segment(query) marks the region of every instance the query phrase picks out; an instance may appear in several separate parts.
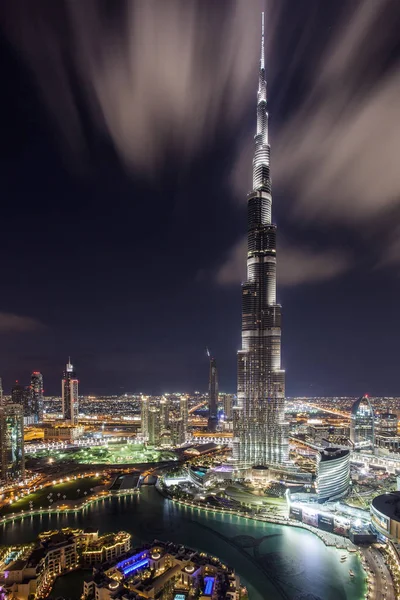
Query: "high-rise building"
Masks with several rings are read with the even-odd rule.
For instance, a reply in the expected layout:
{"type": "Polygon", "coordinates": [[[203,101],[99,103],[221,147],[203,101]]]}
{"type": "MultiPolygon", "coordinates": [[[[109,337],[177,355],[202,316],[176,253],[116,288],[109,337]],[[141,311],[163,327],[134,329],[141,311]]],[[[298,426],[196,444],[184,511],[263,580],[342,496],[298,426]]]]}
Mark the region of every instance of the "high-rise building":
{"type": "Polygon", "coordinates": [[[34,423],[43,422],[43,407],[44,403],[43,396],[43,377],[41,373],[37,371],[34,371],[31,376],[30,393],[30,401],[32,412],[34,419],[34,423]]]}
{"type": "Polygon", "coordinates": [[[209,378],[209,410],[208,427],[208,431],[215,432],[218,426],[218,375],[217,366],[215,358],[210,357],[209,351],[208,354],[210,363],[209,378]]]}
{"type": "Polygon", "coordinates": [[[170,419],[169,425],[170,437],[172,445],[174,446],[185,443],[185,438],[183,435],[184,433],[182,425],[182,419],[174,417],[170,419]]]}
{"type": "Polygon", "coordinates": [[[24,441],[24,419],[23,406],[11,403],[0,408],[0,477],[4,482],[12,481],[24,478],[25,474],[24,441]]]}
{"type": "Polygon", "coordinates": [[[350,482],[350,454],[349,450],[331,447],[329,447],[320,451],[317,456],[317,485],[318,501],[323,502],[343,497],[348,493],[350,482]]]}
{"type": "Polygon", "coordinates": [[[147,441],[149,437],[149,400],[147,396],[142,396],[141,399],[141,435],[144,440],[147,441]]]}
{"type": "Polygon", "coordinates": [[[11,403],[16,404],[22,406],[23,410],[24,418],[24,425],[31,425],[37,422],[33,408],[32,402],[33,398],[31,391],[31,386],[24,386],[20,384],[17,380],[14,385],[11,389],[11,403]]]}
{"type": "Polygon", "coordinates": [[[30,390],[24,386],[20,384],[17,380],[11,389],[11,403],[16,404],[22,406],[24,411],[24,415],[29,413],[30,408],[30,403],[29,405],[30,395],[30,390]]]}
{"type": "Polygon", "coordinates": [[[281,308],[276,299],[276,227],[271,221],[271,209],[272,203],[270,169],[270,147],[268,137],[267,89],[264,48],[264,13],[262,19],[261,53],[257,99],[257,126],[253,164],[253,189],[248,195],[248,232],[247,279],[242,285],[242,348],[238,353],[238,381],[237,404],[234,415],[234,458],[239,466],[282,464],[288,459],[288,426],[284,418],[285,374],[281,367],[281,308]]]}
{"type": "Polygon", "coordinates": [[[160,411],[155,406],[151,406],[148,411],[148,438],[149,444],[156,446],[160,444],[161,423],[160,416],[160,411]]]}
{"type": "Polygon", "coordinates": [[[0,376],[0,408],[3,404],[3,390],[2,383],[2,379],[0,376]]]}
{"type": "Polygon", "coordinates": [[[234,398],[232,394],[224,394],[223,397],[223,404],[224,420],[227,421],[231,421],[233,417],[233,402],[234,398]]]}
{"type": "Polygon", "coordinates": [[[396,437],[397,435],[398,419],[397,414],[389,412],[385,413],[382,413],[377,416],[375,423],[375,429],[376,435],[387,438],[392,437],[396,437]]]}
{"type": "Polygon", "coordinates": [[[168,399],[164,396],[163,396],[160,401],[160,414],[161,426],[161,430],[165,430],[168,428],[169,422],[169,406],[168,399]]]}
{"type": "Polygon", "coordinates": [[[63,373],[62,384],[62,406],[63,418],[68,421],[73,425],[77,424],[79,411],[78,396],[78,380],[72,364],[71,365],[70,358],[63,373]]]}
{"type": "Polygon", "coordinates": [[[188,426],[188,400],[187,396],[180,396],[180,409],[181,431],[181,436],[180,434],[181,443],[183,443],[187,440],[188,426]]]}
{"type": "Polygon", "coordinates": [[[351,410],[350,427],[350,440],[356,449],[369,448],[373,449],[375,440],[374,423],[374,413],[373,408],[368,396],[365,395],[354,402],[351,410]]]}

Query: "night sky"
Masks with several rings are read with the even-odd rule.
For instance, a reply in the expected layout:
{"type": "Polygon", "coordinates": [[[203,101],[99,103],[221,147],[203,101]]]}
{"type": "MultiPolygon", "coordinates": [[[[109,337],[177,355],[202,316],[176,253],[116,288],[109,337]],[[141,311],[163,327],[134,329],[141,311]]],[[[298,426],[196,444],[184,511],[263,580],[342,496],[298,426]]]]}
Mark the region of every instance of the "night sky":
{"type": "Polygon", "coordinates": [[[208,376],[207,345],[218,361],[221,390],[236,391],[236,352],[240,346],[241,297],[240,282],[245,276],[246,193],[251,185],[252,139],[254,135],[261,10],[266,9],[270,128],[274,220],[278,225],[278,298],[283,306],[283,365],[287,372],[287,395],[400,395],[400,3],[395,0],[366,1],[334,0],[234,0],[75,1],[13,0],[0,7],[2,90],[0,97],[1,275],[0,314],[0,373],[7,394],[15,378],[27,384],[31,370],[43,372],[46,394],[59,394],[61,373],[69,354],[78,374],[81,393],[161,392],[206,390],[208,376]]]}

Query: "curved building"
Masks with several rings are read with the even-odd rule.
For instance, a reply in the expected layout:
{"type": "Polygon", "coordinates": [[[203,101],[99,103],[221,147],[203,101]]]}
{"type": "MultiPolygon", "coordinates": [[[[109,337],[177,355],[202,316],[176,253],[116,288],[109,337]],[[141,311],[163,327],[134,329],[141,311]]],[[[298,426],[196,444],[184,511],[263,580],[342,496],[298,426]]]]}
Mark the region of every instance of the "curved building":
{"type": "Polygon", "coordinates": [[[372,523],[376,530],[385,537],[397,542],[400,542],[400,490],[388,493],[382,494],[373,499],[370,510],[372,523]]]}
{"type": "Polygon", "coordinates": [[[350,439],[356,449],[369,447],[373,449],[374,447],[374,412],[370,400],[366,394],[354,402],[351,411],[350,434],[350,439]]]}
{"type": "Polygon", "coordinates": [[[348,491],[350,483],[350,454],[349,450],[330,447],[320,451],[317,457],[317,480],[316,484],[319,502],[323,502],[337,499],[346,495],[348,491]]]}

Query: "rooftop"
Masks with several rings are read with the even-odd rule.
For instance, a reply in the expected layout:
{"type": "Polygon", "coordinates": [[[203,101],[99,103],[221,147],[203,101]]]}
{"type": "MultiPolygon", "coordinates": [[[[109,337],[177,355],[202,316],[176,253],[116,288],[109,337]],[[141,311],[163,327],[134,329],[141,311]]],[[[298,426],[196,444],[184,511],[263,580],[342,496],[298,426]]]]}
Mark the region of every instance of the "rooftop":
{"type": "Polygon", "coordinates": [[[372,502],[372,506],[381,513],[386,516],[392,519],[400,522],[400,491],[396,491],[388,493],[382,494],[374,498],[372,502]]]}

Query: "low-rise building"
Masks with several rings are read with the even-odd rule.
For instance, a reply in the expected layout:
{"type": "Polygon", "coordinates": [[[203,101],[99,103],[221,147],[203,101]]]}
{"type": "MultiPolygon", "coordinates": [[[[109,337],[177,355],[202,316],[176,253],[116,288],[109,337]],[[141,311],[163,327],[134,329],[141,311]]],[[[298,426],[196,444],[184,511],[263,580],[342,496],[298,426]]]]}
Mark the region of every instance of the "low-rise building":
{"type": "Polygon", "coordinates": [[[83,426],[75,425],[58,425],[54,426],[48,426],[44,428],[44,440],[47,442],[62,442],[71,443],[75,441],[83,436],[85,431],[83,426]]]}
{"type": "Polygon", "coordinates": [[[132,555],[126,557],[112,567],[105,570],[101,569],[96,572],[84,582],[83,596],[84,600],[121,600],[127,598],[131,599],[158,598],[165,592],[169,592],[171,598],[185,599],[194,597],[206,600],[240,600],[240,582],[234,572],[216,558],[183,546],[156,541],[153,545],[140,549],[136,549],[132,555]]]}
{"type": "Polygon", "coordinates": [[[84,530],[78,529],[66,528],[59,531],[50,531],[40,534],[37,543],[23,546],[13,546],[11,552],[5,551],[0,558],[0,581],[5,597],[20,600],[26,600],[33,595],[38,599],[48,597],[55,580],[58,576],[74,569],[93,564],[111,563],[129,551],[131,543],[131,535],[125,532],[99,536],[97,531],[89,528],[84,530]]]}
{"type": "Polygon", "coordinates": [[[95,541],[90,544],[82,553],[82,560],[84,565],[92,565],[115,561],[118,558],[129,551],[131,547],[131,535],[122,531],[116,534],[112,533],[101,536],[95,541]]]}
{"type": "Polygon", "coordinates": [[[379,495],[374,498],[371,504],[371,518],[372,524],[378,533],[386,538],[398,543],[400,543],[400,490],[379,495]]]}

